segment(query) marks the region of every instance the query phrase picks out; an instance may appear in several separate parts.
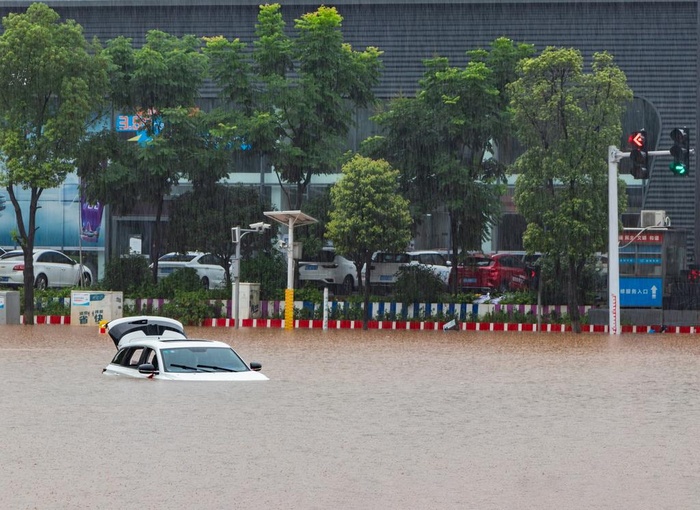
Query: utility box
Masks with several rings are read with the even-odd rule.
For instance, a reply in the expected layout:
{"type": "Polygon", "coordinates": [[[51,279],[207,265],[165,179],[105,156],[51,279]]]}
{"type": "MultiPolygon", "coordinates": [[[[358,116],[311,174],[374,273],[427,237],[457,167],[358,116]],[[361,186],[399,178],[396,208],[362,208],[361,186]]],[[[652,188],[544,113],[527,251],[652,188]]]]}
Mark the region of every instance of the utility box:
{"type": "MultiPolygon", "coordinates": [[[[238,309],[239,315],[239,319],[251,319],[260,318],[261,314],[260,299],[260,283],[239,283],[239,294],[240,306],[238,309]]],[[[235,307],[237,303],[233,302],[233,306],[235,307]]],[[[235,316],[235,308],[232,315],[235,316]]]]}
{"type": "Polygon", "coordinates": [[[123,317],[123,292],[119,291],[71,291],[71,325],[82,326],[99,326],[102,321],[109,321],[123,317]]]}
{"type": "Polygon", "coordinates": [[[13,324],[20,324],[20,295],[19,291],[0,291],[0,325],[13,324]]]}

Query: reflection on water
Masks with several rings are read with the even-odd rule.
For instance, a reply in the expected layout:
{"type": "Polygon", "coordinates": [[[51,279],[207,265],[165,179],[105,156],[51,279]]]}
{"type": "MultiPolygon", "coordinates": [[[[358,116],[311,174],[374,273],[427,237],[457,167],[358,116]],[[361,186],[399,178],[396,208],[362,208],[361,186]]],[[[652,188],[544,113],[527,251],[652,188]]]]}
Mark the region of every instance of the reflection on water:
{"type": "Polygon", "coordinates": [[[0,331],[2,470],[0,477],[1,508],[173,508],[414,509],[451,508],[490,509],[692,509],[700,506],[700,451],[698,447],[700,343],[691,335],[641,335],[627,336],[470,332],[306,331],[188,328],[188,335],[226,340],[248,361],[260,361],[270,381],[259,383],[191,383],[107,378],[100,373],[116,350],[109,339],[90,328],[63,326],[1,326],[0,331]]]}

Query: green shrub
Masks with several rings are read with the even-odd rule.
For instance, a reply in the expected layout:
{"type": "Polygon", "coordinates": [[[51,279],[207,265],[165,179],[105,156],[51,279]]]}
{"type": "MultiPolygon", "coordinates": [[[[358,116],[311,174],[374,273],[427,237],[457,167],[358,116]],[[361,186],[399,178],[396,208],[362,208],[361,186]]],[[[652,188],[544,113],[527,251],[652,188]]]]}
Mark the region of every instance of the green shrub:
{"type": "Polygon", "coordinates": [[[287,272],[286,263],[278,253],[260,253],[255,256],[241,260],[241,282],[260,283],[260,300],[284,300],[284,291],[287,281],[287,272]]]}
{"type": "MultiPolygon", "coordinates": [[[[118,291],[122,291],[125,296],[137,294],[145,288],[152,285],[152,273],[148,266],[148,262],[146,258],[136,255],[115,257],[108,261],[105,267],[105,276],[100,286],[107,290],[118,291]]],[[[137,297],[146,297],[142,295],[137,297]]]]}
{"type": "Polygon", "coordinates": [[[405,303],[420,302],[436,302],[440,300],[445,289],[445,285],[438,275],[428,267],[419,265],[410,265],[401,268],[397,280],[394,291],[397,301],[405,303]]]}
{"type": "MultiPolygon", "coordinates": [[[[158,297],[166,299],[173,299],[178,292],[192,292],[203,291],[203,295],[206,296],[206,291],[203,287],[195,268],[185,267],[175,271],[166,277],[160,280],[157,287],[158,293],[158,297]]],[[[208,297],[203,298],[208,300],[208,297]]]]}
{"type": "Polygon", "coordinates": [[[220,303],[210,303],[205,289],[201,288],[195,292],[176,291],[174,297],[167,303],[163,305],[160,315],[177,319],[185,324],[192,325],[200,325],[204,319],[221,317],[220,303]]]}

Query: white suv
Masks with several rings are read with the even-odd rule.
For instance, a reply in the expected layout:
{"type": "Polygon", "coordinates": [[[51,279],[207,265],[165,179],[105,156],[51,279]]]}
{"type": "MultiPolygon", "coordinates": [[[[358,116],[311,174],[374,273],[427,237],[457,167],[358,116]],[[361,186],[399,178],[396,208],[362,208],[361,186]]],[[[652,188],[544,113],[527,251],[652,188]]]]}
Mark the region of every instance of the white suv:
{"type": "Polygon", "coordinates": [[[299,277],[300,283],[307,282],[313,282],[322,286],[332,286],[333,291],[337,294],[347,295],[352,293],[357,287],[356,268],[353,262],[336,253],[333,247],[324,247],[319,254],[304,261],[299,261],[299,277]]]}
{"type": "Polygon", "coordinates": [[[440,253],[436,251],[413,251],[408,253],[411,263],[417,263],[426,267],[428,267],[442,280],[445,285],[448,285],[451,269],[451,263],[440,253]]]}
{"type": "MultiPolygon", "coordinates": [[[[394,285],[397,281],[399,272],[402,267],[414,264],[423,266],[429,268],[447,285],[449,281],[450,271],[450,262],[445,259],[443,255],[435,251],[413,251],[409,252],[390,253],[386,252],[375,252],[372,256],[370,279],[370,285],[374,287],[381,286],[388,287],[394,285]]],[[[362,282],[364,282],[367,267],[363,266],[361,273],[362,282]]]]}

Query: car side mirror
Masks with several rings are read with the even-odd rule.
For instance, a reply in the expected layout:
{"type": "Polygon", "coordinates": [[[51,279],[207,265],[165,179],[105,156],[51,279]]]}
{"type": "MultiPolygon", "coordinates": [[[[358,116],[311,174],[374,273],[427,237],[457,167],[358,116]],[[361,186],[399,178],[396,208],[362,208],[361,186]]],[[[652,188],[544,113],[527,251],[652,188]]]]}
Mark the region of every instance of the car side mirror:
{"type": "Polygon", "coordinates": [[[250,365],[250,369],[253,371],[260,371],[262,368],[262,364],[258,362],[251,362],[250,365]]]}
{"type": "Polygon", "coordinates": [[[138,369],[139,373],[146,374],[157,374],[158,372],[155,368],[153,364],[149,363],[146,363],[139,365],[138,369]]]}

